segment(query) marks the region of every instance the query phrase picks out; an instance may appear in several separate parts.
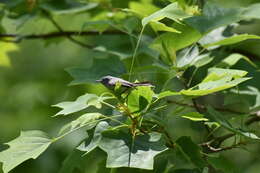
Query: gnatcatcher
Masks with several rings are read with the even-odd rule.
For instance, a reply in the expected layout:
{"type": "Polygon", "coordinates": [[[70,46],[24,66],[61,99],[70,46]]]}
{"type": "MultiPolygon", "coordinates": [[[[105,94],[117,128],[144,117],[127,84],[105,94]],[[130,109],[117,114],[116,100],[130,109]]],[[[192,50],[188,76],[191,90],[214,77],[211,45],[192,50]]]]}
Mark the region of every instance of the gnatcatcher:
{"type": "Polygon", "coordinates": [[[132,83],[128,81],[124,80],[123,79],[111,76],[105,76],[100,79],[95,81],[99,82],[103,83],[102,84],[108,88],[112,88],[116,86],[117,82],[118,83],[122,86],[127,88],[131,88],[139,86],[147,86],[154,87],[151,83],[147,82],[140,82],[132,83]]]}

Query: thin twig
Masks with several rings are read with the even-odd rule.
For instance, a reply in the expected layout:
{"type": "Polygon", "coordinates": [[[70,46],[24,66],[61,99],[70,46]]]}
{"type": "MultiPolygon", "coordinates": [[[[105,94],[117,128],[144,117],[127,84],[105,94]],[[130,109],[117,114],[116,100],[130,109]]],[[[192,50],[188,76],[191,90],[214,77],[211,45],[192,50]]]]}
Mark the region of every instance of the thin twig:
{"type": "Polygon", "coordinates": [[[200,144],[200,146],[205,147],[210,150],[209,151],[209,152],[214,153],[224,151],[229,150],[240,147],[240,146],[245,145],[247,144],[244,142],[240,142],[236,144],[234,144],[230,146],[220,148],[216,148],[211,146],[210,143],[207,142],[205,143],[200,144]]]}

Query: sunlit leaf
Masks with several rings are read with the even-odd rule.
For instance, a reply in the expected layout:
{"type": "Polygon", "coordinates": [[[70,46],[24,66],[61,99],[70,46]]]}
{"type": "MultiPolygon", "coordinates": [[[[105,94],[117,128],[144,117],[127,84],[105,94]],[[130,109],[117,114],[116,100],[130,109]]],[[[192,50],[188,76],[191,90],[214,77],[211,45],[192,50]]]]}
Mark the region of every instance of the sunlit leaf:
{"type": "Polygon", "coordinates": [[[253,66],[256,67],[256,64],[253,62],[247,57],[241,54],[235,53],[230,55],[224,59],[218,64],[217,63],[217,67],[225,68],[226,67],[230,67],[234,65],[240,60],[242,59],[246,61],[253,66]]]}
{"type": "Polygon", "coordinates": [[[225,38],[222,40],[215,42],[203,45],[203,46],[207,48],[213,46],[221,45],[221,46],[233,44],[249,39],[260,39],[260,36],[254,35],[245,34],[241,34],[239,35],[235,35],[231,37],[225,38]]]}
{"type": "Polygon", "coordinates": [[[247,73],[246,71],[229,69],[211,68],[210,70],[209,68],[209,73],[204,79],[202,82],[191,88],[185,90],[181,90],[180,93],[184,95],[195,96],[201,96],[220,91],[236,86],[241,83],[250,79],[252,79],[244,77],[247,73]]]}
{"type": "Polygon", "coordinates": [[[88,93],[79,97],[74,101],[67,102],[63,102],[52,106],[58,107],[64,109],[60,111],[54,116],[61,115],[66,115],[80,111],[87,108],[87,107],[92,106],[96,107],[96,108],[100,109],[102,106],[101,102],[105,100],[107,98],[105,97],[100,97],[94,94],[88,94],[88,93]]]}
{"type": "Polygon", "coordinates": [[[200,14],[200,10],[198,5],[196,1],[182,0],[171,0],[172,2],[177,1],[179,6],[183,9],[186,13],[194,15],[198,15],[200,14]]]}
{"type": "Polygon", "coordinates": [[[170,27],[166,25],[163,23],[157,21],[153,21],[151,22],[150,23],[151,27],[156,31],[162,31],[173,32],[180,33],[180,32],[172,27],[170,27]]]}
{"type": "Polygon", "coordinates": [[[27,160],[31,158],[36,159],[41,153],[45,151],[52,142],[52,141],[51,137],[50,139],[47,134],[41,131],[35,130],[31,131],[22,131],[19,137],[5,144],[9,145],[9,148],[1,152],[0,153],[0,160],[3,164],[3,169],[4,173],[7,173],[18,165],[27,160]]]}
{"type": "Polygon", "coordinates": [[[240,78],[246,76],[248,72],[243,70],[230,69],[216,68],[212,67],[214,68],[209,68],[208,71],[208,75],[204,78],[204,82],[212,80],[216,80],[226,76],[232,76],[234,78],[240,78]]]}
{"type": "Polygon", "coordinates": [[[80,116],[80,117],[63,126],[59,132],[59,135],[61,135],[72,132],[79,129],[79,128],[84,127],[88,129],[90,129],[94,127],[98,122],[97,120],[105,116],[101,115],[103,114],[97,113],[87,113],[80,116]]]}
{"type": "Polygon", "coordinates": [[[141,86],[131,91],[131,92],[128,96],[127,103],[128,107],[132,113],[138,113],[144,110],[148,107],[151,102],[154,95],[154,93],[151,88],[152,87],[145,86],[141,86]]]}
{"type": "Polygon", "coordinates": [[[0,48],[1,46],[0,55],[0,66],[7,66],[7,67],[11,65],[10,62],[10,60],[8,54],[13,51],[17,51],[19,49],[17,45],[13,43],[0,42],[0,48]]]}
{"type": "Polygon", "coordinates": [[[180,8],[179,8],[177,3],[173,3],[154,13],[149,16],[144,18],[142,21],[142,25],[144,26],[150,22],[153,21],[158,21],[163,19],[166,18],[173,20],[177,22],[184,18],[190,17],[190,15],[186,13],[180,8]]]}
{"type": "Polygon", "coordinates": [[[130,2],[129,5],[130,9],[141,17],[145,17],[149,15],[158,10],[159,10],[159,8],[152,4],[151,1],[152,0],[141,0],[141,2],[130,2]]]}
{"type": "Polygon", "coordinates": [[[160,134],[156,133],[151,133],[143,135],[139,135],[135,137],[134,142],[131,134],[120,131],[111,131],[113,132],[108,132],[104,134],[102,139],[100,142],[99,147],[106,152],[108,156],[106,166],[110,168],[125,167],[137,168],[144,169],[149,169],[149,170],[153,169],[154,157],[167,149],[165,146],[160,134]]]}
{"type": "Polygon", "coordinates": [[[177,56],[177,67],[180,68],[186,68],[193,65],[193,62],[195,62],[197,57],[198,57],[199,53],[199,50],[197,46],[193,46],[189,47],[185,49],[181,50],[177,56]]]}
{"type": "Polygon", "coordinates": [[[181,115],[181,117],[194,121],[208,121],[208,119],[203,117],[205,116],[204,115],[197,112],[187,112],[189,113],[185,113],[181,115]]]}
{"type": "Polygon", "coordinates": [[[165,97],[179,95],[181,94],[178,92],[168,91],[164,91],[160,93],[156,96],[156,98],[161,99],[165,97]]]}
{"type": "MultiPolygon", "coordinates": [[[[222,26],[224,27],[220,27],[215,29],[204,35],[203,36],[199,41],[199,42],[202,46],[205,45],[219,41],[224,39],[228,37],[226,31],[227,30],[227,26],[222,26]]],[[[217,46],[213,46],[209,48],[207,49],[213,49],[219,47],[217,46]]],[[[229,36],[233,35],[233,33],[229,33],[228,32],[229,36]]]]}
{"type": "Polygon", "coordinates": [[[100,140],[101,142],[102,136],[102,132],[108,129],[109,125],[107,122],[103,121],[99,122],[101,123],[98,123],[95,129],[95,130],[91,136],[92,137],[90,137],[79,145],[77,148],[79,150],[85,152],[85,154],[90,152],[96,148],[97,147],[98,147],[100,140]]]}
{"type": "Polygon", "coordinates": [[[211,61],[215,58],[208,53],[204,54],[202,54],[196,57],[196,59],[190,64],[193,65],[198,68],[202,67],[202,66],[206,65],[211,62],[211,61]]]}
{"type": "Polygon", "coordinates": [[[247,6],[249,7],[244,8],[242,14],[243,18],[248,19],[259,19],[260,17],[260,13],[259,9],[260,7],[260,3],[254,3],[254,4],[247,6]]]}

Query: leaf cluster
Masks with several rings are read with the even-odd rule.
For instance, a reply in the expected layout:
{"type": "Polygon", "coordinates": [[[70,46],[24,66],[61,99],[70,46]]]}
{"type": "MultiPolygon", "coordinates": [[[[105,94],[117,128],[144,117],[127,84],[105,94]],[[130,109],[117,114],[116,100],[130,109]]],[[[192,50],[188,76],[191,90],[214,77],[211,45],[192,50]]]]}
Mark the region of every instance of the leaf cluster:
{"type": "MultiPolygon", "coordinates": [[[[87,93],[72,101],[67,101],[53,105],[61,110],[53,116],[78,116],[72,121],[64,125],[55,137],[50,137],[44,132],[36,130],[30,131],[23,131],[19,137],[7,143],[9,148],[0,152],[0,160],[3,164],[2,168],[5,173],[10,171],[18,165],[31,158],[35,159],[52,144],[75,132],[80,129],[84,129],[87,133],[86,137],[65,160],[60,172],[72,173],[75,169],[85,173],[89,166],[84,165],[85,160],[98,165],[94,172],[108,171],[107,172],[125,171],[138,172],[192,172],[226,172],[228,165],[223,156],[216,153],[244,146],[250,143],[259,142],[259,138],[256,133],[256,129],[250,128],[250,124],[254,122],[251,118],[259,117],[260,106],[259,91],[255,86],[251,86],[246,83],[252,78],[246,69],[235,68],[237,63],[242,62],[255,69],[259,68],[254,61],[245,54],[236,51],[233,47],[246,40],[252,39],[259,40],[260,36],[252,34],[235,32],[242,22],[259,19],[260,3],[250,4],[246,7],[226,8],[213,1],[202,2],[198,0],[183,0],[161,1],[157,4],[151,0],[129,1],[122,2],[102,0],[80,1],[61,0],[57,1],[43,0],[30,0],[24,1],[16,0],[11,2],[1,3],[0,9],[4,14],[0,19],[7,18],[17,21],[19,25],[16,33],[11,34],[6,31],[0,34],[2,49],[0,53],[0,65],[9,66],[7,52],[16,48],[15,44],[25,39],[61,37],[87,49],[93,57],[89,63],[65,69],[74,78],[70,85],[88,84],[100,85],[94,82],[103,76],[110,75],[127,79],[131,82],[138,81],[151,81],[155,87],[141,86],[130,88],[125,88],[119,83],[112,89],[104,89],[100,92],[87,93]],[[194,140],[192,135],[175,136],[175,127],[170,123],[180,120],[188,121],[200,127],[201,140],[194,140]],[[48,31],[42,32],[33,30],[28,34],[22,29],[33,26],[29,19],[38,22],[39,26],[48,25],[48,31]],[[249,100],[242,100],[240,96],[245,96],[249,100]],[[223,99],[220,103],[216,101],[219,97],[223,99]],[[89,35],[87,39],[81,39],[85,35],[89,35]],[[97,161],[91,160],[94,154],[97,161]],[[79,21],[73,23],[72,18],[79,21]],[[233,143],[225,142],[233,139],[233,143]]],[[[5,30],[1,25],[0,31],[5,30]]]]}

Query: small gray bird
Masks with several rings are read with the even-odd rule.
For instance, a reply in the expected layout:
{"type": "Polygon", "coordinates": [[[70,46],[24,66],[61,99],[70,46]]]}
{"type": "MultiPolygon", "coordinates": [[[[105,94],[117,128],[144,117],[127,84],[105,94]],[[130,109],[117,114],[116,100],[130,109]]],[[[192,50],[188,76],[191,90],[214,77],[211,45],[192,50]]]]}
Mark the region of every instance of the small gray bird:
{"type": "Polygon", "coordinates": [[[132,83],[128,81],[124,80],[123,79],[111,76],[105,76],[100,79],[95,81],[99,82],[103,83],[102,84],[108,88],[111,88],[116,87],[114,86],[118,83],[122,84],[120,85],[127,88],[131,88],[139,86],[147,86],[154,87],[151,83],[147,82],[140,82],[132,83]]]}

